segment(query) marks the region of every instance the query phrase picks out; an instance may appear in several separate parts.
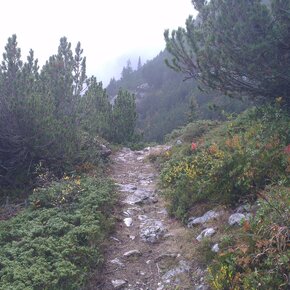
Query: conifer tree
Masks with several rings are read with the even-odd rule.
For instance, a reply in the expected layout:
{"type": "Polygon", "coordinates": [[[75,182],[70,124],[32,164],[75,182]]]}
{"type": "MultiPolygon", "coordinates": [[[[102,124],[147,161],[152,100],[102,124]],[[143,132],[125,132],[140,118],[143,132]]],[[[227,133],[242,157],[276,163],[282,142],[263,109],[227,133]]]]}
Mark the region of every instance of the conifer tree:
{"type": "Polygon", "coordinates": [[[142,66],[141,58],[139,55],[138,61],[137,70],[140,70],[142,66]]]}
{"type": "Polygon", "coordinates": [[[269,1],[253,0],[238,1],[232,0],[214,0],[210,1],[198,0],[192,0],[193,4],[200,13],[195,21],[191,16],[187,20],[185,29],[180,28],[170,34],[166,30],[165,35],[167,48],[174,57],[167,63],[174,69],[185,73],[189,78],[193,77],[199,79],[207,86],[232,95],[245,95],[266,100],[273,100],[277,97],[282,97],[284,101],[290,105],[290,14],[290,1],[273,0],[269,1]]]}
{"type": "Polygon", "coordinates": [[[85,94],[80,101],[80,116],[82,128],[86,131],[93,135],[99,135],[109,140],[112,135],[112,107],[109,101],[108,96],[102,86],[102,82],[97,82],[97,80],[94,76],[90,80],[90,84],[85,94]]]}
{"type": "Polygon", "coordinates": [[[113,109],[114,140],[119,143],[124,143],[132,141],[134,134],[137,116],[136,111],[135,96],[126,91],[120,90],[114,104],[113,109]]]}

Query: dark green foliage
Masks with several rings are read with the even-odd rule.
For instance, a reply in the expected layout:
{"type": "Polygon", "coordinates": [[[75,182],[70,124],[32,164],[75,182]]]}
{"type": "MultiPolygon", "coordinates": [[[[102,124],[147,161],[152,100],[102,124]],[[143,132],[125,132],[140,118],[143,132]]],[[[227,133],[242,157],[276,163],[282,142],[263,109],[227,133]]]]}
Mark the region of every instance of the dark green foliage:
{"type": "Polygon", "coordinates": [[[170,36],[167,30],[165,36],[167,48],[173,55],[172,61],[167,63],[173,68],[185,73],[190,77],[196,78],[206,85],[223,92],[238,96],[245,95],[272,101],[277,97],[282,97],[284,102],[289,105],[290,80],[289,76],[290,60],[289,53],[290,1],[273,0],[267,5],[262,1],[258,0],[250,1],[220,0],[211,1],[191,1],[200,12],[196,20],[191,17],[187,18],[186,29],[179,28],[176,32],[174,30],[170,36]]]}
{"type": "Polygon", "coordinates": [[[191,108],[189,108],[192,97],[196,102],[195,119],[225,119],[224,113],[241,112],[250,105],[248,101],[243,102],[238,100],[231,99],[215,92],[200,92],[198,88],[198,84],[188,81],[184,81],[184,77],[170,69],[165,64],[165,59],[169,57],[168,51],[163,51],[156,57],[125,77],[118,81],[112,79],[107,87],[107,91],[111,98],[116,96],[120,87],[136,94],[136,103],[138,116],[137,123],[137,131],[141,132],[144,137],[145,141],[163,141],[165,135],[169,133],[174,129],[187,123],[189,119],[193,117],[191,108]],[[214,109],[209,108],[210,104],[214,109]]]}
{"type": "Polygon", "coordinates": [[[79,113],[81,126],[83,130],[92,134],[101,136],[114,143],[127,143],[133,141],[135,136],[136,110],[135,99],[134,95],[124,91],[119,91],[113,106],[110,104],[107,93],[102,87],[102,83],[98,83],[93,76],[90,81],[90,85],[84,96],[80,99],[79,113]]]}
{"type": "Polygon", "coordinates": [[[80,70],[80,77],[74,74],[81,58],[79,50],[75,60],[65,37],[61,39],[58,54],[50,58],[39,74],[38,70],[37,61],[34,60],[33,51],[30,52],[26,63],[22,64],[20,50],[17,46],[16,38],[14,34],[8,41],[1,68],[0,97],[1,104],[0,137],[1,183],[5,185],[18,185],[29,180],[36,164],[42,159],[50,167],[59,171],[68,164],[72,162],[77,151],[79,139],[76,120],[76,108],[80,95],[74,95],[73,91],[78,93],[85,79],[85,62],[80,70]]]}
{"type": "MultiPolygon", "coordinates": [[[[79,42],[76,47],[74,54],[71,45],[65,37],[61,38],[57,54],[52,55],[40,71],[32,50],[30,51],[26,62],[21,61],[21,52],[17,45],[16,34],[8,39],[0,70],[0,186],[30,188],[34,186],[33,174],[36,167],[40,162],[57,176],[61,177],[66,168],[71,170],[78,162],[83,162],[92,156],[91,151],[95,150],[94,155],[99,157],[96,146],[83,150],[83,138],[88,132],[92,140],[98,135],[112,141],[121,142],[126,138],[131,137],[135,121],[133,117],[135,108],[130,102],[125,104],[126,114],[118,112],[121,108],[116,107],[116,121],[113,123],[113,112],[106,93],[101,84],[93,77],[88,79],[86,75],[86,58],[82,56],[83,51],[79,42]],[[129,126],[125,137],[124,132],[127,125],[129,126]],[[130,124],[128,117],[133,120],[130,124]],[[114,129],[118,128],[118,132],[114,129]]],[[[97,162],[98,158],[92,158],[97,162]]]]}
{"type": "Polygon", "coordinates": [[[112,134],[112,108],[105,90],[102,88],[102,83],[98,83],[95,77],[90,78],[90,85],[84,96],[81,98],[80,103],[79,110],[81,126],[86,132],[88,132],[94,136],[97,135],[101,136],[109,140],[113,137],[112,134]]]}
{"type": "Polygon", "coordinates": [[[118,143],[123,143],[130,142],[134,135],[135,125],[137,116],[136,113],[135,95],[131,94],[126,91],[119,91],[117,98],[115,100],[113,108],[113,136],[114,136],[113,140],[118,143]]]}
{"type": "Polygon", "coordinates": [[[53,183],[47,188],[38,188],[31,197],[31,206],[12,219],[0,222],[0,289],[20,290],[25,289],[62,289],[66,290],[81,289],[85,284],[91,272],[101,269],[103,260],[102,255],[102,244],[112,228],[113,221],[110,213],[114,202],[114,185],[110,180],[88,177],[72,179],[67,178],[57,183],[53,183]]]}

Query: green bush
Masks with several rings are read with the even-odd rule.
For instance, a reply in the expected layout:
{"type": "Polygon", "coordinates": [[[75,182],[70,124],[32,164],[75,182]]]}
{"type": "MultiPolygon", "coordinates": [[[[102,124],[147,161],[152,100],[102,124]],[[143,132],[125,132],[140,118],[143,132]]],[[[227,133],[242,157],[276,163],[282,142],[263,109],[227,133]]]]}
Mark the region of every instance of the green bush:
{"type": "Polygon", "coordinates": [[[12,219],[0,222],[0,289],[23,290],[34,289],[79,289],[85,285],[90,273],[99,270],[103,262],[102,251],[102,245],[106,237],[112,229],[113,221],[111,213],[114,202],[114,185],[110,180],[90,177],[74,178],[65,177],[62,181],[52,183],[49,187],[36,189],[30,199],[31,206],[12,219]]]}
{"type": "Polygon", "coordinates": [[[180,146],[180,149],[173,150],[173,154],[170,160],[164,164],[161,174],[161,181],[165,194],[170,202],[170,209],[172,213],[181,218],[186,217],[190,208],[198,201],[205,200],[217,201],[232,205],[248,198],[255,199],[258,192],[270,183],[277,183],[282,180],[285,184],[289,184],[289,155],[283,150],[290,142],[290,117],[279,108],[264,107],[263,109],[253,109],[246,112],[234,120],[226,122],[218,127],[211,130],[197,140],[197,150],[190,150],[190,144],[180,146]]]}
{"type": "Polygon", "coordinates": [[[290,247],[289,243],[290,229],[290,192],[289,188],[278,186],[267,189],[266,193],[261,194],[261,199],[259,199],[259,208],[255,217],[249,222],[245,222],[242,230],[236,235],[231,244],[235,244],[223,249],[209,268],[209,275],[208,277],[211,287],[218,290],[227,289],[289,289],[290,257],[290,247]]]}

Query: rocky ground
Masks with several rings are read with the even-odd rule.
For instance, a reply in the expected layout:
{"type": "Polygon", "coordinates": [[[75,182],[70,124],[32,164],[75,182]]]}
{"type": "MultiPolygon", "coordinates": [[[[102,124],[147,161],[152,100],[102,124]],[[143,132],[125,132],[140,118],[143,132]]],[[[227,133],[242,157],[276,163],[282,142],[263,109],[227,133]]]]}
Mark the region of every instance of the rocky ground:
{"type": "Polygon", "coordinates": [[[113,155],[112,159],[113,163],[110,174],[115,181],[119,188],[119,205],[116,211],[117,221],[116,229],[107,247],[106,260],[103,272],[104,281],[91,289],[108,290],[114,289],[133,290],[210,290],[205,281],[206,257],[206,252],[201,250],[203,240],[208,241],[208,252],[219,252],[219,243],[226,229],[230,227],[233,229],[241,226],[243,221],[248,219],[254,211],[249,204],[240,206],[234,211],[217,205],[215,209],[207,210],[201,203],[192,211],[197,215],[188,219],[187,226],[169,216],[166,210],[165,202],[159,194],[157,185],[158,173],[149,161],[149,155],[157,155],[169,149],[169,147],[160,145],[139,151],[132,151],[128,148],[124,148],[113,155]]]}
{"type": "Polygon", "coordinates": [[[166,210],[164,202],[157,192],[157,179],[158,175],[154,168],[147,159],[152,150],[167,150],[160,145],[158,148],[150,148],[140,151],[134,151],[124,148],[113,156],[112,177],[119,186],[120,204],[117,229],[111,239],[107,254],[104,272],[106,279],[97,289],[107,290],[112,289],[156,290],[169,289],[204,289],[200,283],[202,279],[202,271],[194,265],[190,256],[190,249],[193,245],[192,239],[188,233],[188,229],[179,222],[169,217],[166,210]],[[193,272],[197,273],[198,281],[193,279],[193,272]]]}

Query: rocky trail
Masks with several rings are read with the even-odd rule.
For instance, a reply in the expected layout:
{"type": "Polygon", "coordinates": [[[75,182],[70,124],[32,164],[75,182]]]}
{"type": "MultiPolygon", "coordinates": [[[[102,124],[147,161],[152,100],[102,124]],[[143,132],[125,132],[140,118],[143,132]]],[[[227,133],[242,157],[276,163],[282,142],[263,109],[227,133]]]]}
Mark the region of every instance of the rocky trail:
{"type": "Polygon", "coordinates": [[[193,245],[192,239],[188,233],[188,229],[179,222],[168,216],[162,197],[158,196],[157,183],[158,174],[146,157],[155,150],[164,150],[163,146],[159,146],[139,151],[134,151],[124,148],[113,156],[112,177],[118,185],[120,201],[118,211],[118,219],[116,231],[111,238],[107,253],[104,271],[105,281],[95,289],[107,290],[112,289],[143,290],[182,289],[204,289],[202,283],[202,272],[189,257],[190,249],[193,245]],[[197,274],[198,281],[193,278],[193,273],[197,274]]]}

